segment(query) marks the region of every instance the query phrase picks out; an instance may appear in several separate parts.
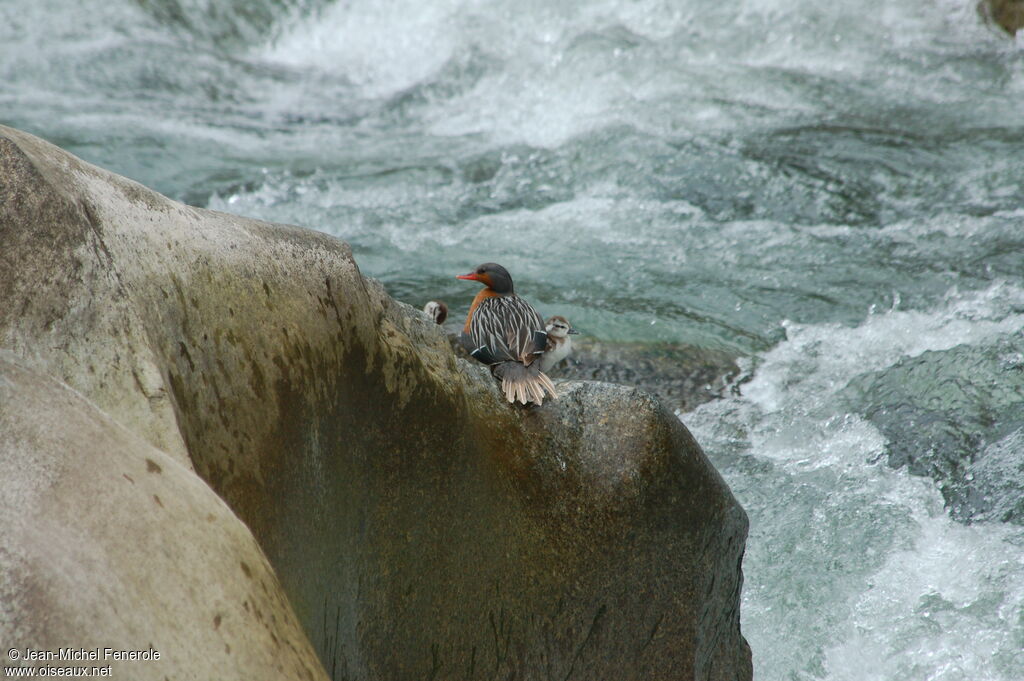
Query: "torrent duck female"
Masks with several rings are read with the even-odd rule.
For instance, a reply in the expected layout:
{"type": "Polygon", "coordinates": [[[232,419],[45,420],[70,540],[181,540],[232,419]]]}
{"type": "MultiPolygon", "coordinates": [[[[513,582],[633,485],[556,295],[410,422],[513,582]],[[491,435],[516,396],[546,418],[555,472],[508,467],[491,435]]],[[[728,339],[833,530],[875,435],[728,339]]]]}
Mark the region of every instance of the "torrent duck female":
{"type": "Polygon", "coordinates": [[[489,366],[493,375],[501,380],[502,389],[509,403],[516,402],[542,404],[546,392],[557,398],[554,385],[541,369],[539,360],[547,346],[547,335],[542,318],[528,302],[515,294],[511,277],[505,268],[495,263],[484,263],[466,275],[457,275],[458,279],[477,281],[486,286],[473,299],[460,339],[461,343],[474,358],[489,366]]]}

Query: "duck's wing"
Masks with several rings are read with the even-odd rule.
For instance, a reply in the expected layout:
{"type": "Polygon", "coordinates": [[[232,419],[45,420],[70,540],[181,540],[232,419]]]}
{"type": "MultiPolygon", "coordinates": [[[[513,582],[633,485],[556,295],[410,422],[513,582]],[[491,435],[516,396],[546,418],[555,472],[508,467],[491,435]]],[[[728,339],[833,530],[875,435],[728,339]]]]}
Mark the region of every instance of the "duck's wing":
{"type": "Polygon", "coordinates": [[[507,361],[518,361],[529,365],[547,346],[547,337],[542,318],[529,303],[518,296],[512,295],[487,298],[480,303],[474,312],[470,326],[470,344],[474,346],[469,352],[482,361],[489,364],[507,361]]]}

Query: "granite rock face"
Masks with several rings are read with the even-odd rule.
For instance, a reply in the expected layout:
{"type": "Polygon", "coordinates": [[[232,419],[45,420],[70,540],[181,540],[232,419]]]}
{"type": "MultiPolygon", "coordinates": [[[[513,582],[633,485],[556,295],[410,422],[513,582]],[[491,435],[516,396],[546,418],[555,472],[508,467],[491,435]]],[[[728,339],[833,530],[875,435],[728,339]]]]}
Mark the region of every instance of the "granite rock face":
{"type": "Polygon", "coordinates": [[[561,398],[536,409],[510,408],[485,369],[456,359],[439,327],[419,312],[390,299],[377,282],[362,277],[346,244],[316,232],[187,207],[86,163],[24,133],[0,127],[0,347],[11,349],[25,368],[53,375],[177,463],[183,476],[192,468],[250,528],[333,679],[750,679],[750,652],[739,630],[740,565],[747,526],[746,516],[682,424],[646,393],[620,386],[585,382],[561,383],[561,398]]]}

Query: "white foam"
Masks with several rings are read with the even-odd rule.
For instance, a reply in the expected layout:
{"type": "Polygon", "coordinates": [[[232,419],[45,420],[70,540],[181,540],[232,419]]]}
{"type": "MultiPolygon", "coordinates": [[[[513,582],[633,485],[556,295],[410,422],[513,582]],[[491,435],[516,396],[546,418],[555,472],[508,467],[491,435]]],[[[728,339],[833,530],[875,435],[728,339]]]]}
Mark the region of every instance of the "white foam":
{"type": "Polygon", "coordinates": [[[1020,551],[1024,532],[1012,526],[966,526],[952,523],[944,514],[918,519],[919,529],[911,548],[891,553],[883,567],[871,576],[870,587],[853,599],[850,619],[842,627],[843,633],[824,651],[829,681],[890,681],[894,679],[926,679],[940,681],[1008,681],[1024,667],[1024,652],[1020,648],[1021,616],[1024,612],[1024,554],[1020,551]]]}
{"type": "Polygon", "coordinates": [[[973,19],[973,1],[891,3],[878,0],[848,6],[820,0],[751,0],[729,4],[708,0],[684,6],[659,0],[625,3],[602,0],[568,3],[450,0],[426,3],[409,0],[372,1],[338,2],[296,24],[260,55],[266,59],[342,77],[357,85],[365,97],[384,97],[432,80],[447,63],[486,55],[494,65],[469,89],[427,104],[422,114],[430,132],[441,136],[484,134],[506,141],[554,147],[575,135],[618,121],[660,133],[764,122],[769,111],[828,114],[830,103],[813,80],[839,78],[856,89],[858,79],[871,79],[871,91],[878,95],[879,83],[895,97],[946,98],[966,85],[963,74],[925,66],[921,59],[970,49],[979,42],[1004,53],[1007,49],[973,19]],[[749,112],[725,103],[739,96],[747,101],[749,112]]]}
{"type": "MultiPolygon", "coordinates": [[[[886,439],[868,420],[845,411],[837,393],[855,376],[890,366],[901,358],[966,343],[979,343],[1024,330],[1024,291],[1007,283],[997,283],[984,291],[950,291],[944,303],[929,311],[890,310],[867,316],[859,326],[789,324],[787,340],[765,355],[754,379],[742,385],[743,395],[707,404],[682,417],[719,467],[752,518],[744,571],[743,629],[752,646],[756,678],[769,680],[882,681],[921,679],[948,681],[1016,681],[1024,676],[1024,552],[1024,529],[996,523],[961,524],[950,520],[935,482],[880,463],[886,439]]],[[[1008,437],[998,447],[1016,446],[1008,437]]]]}
{"type": "Polygon", "coordinates": [[[1024,314],[1017,312],[1024,304],[1024,290],[1005,282],[998,283],[983,291],[961,293],[955,289],[949,290],[944,307],[931,311],[902,311],[895,309],[868,316],[862,325],[852,328],[836,324],[802,325],[789,322],[784,323],[788,340],[766,353],[754,379],[742,388],[744,396],[767,411],[810,405],[837,393],[855,376],[890,366],[903,357],[913,357],[930,350],[945,350],[960,344],[971,344],[1024,329],[1024,314]]]}
{"type": "Polygon", "coordinates": [[[461,2],[418,2],[414,0],[392,0],[387,2],[337,2],[322,15],[317,14],[302,20],[263,53],[265,58],[295,67],[309,67],[341,75],[362,88],[366,96],[385,96],[421,82],[437,71],[453,54],[459,43],[458,14],[461,2]]]}

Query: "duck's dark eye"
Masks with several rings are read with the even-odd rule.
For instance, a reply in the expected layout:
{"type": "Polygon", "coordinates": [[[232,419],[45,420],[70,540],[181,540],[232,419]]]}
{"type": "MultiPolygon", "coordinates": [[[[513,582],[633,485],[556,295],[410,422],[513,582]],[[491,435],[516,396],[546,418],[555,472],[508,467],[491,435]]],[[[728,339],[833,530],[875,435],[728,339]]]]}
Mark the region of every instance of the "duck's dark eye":
{"type": "Polygon", "coordinates": [[[484,274],[485,272],[485,268],[481,267],[476,270],[476,274],[484,274]]]}

